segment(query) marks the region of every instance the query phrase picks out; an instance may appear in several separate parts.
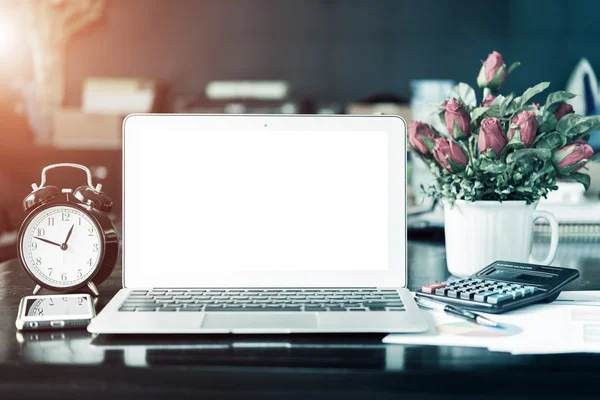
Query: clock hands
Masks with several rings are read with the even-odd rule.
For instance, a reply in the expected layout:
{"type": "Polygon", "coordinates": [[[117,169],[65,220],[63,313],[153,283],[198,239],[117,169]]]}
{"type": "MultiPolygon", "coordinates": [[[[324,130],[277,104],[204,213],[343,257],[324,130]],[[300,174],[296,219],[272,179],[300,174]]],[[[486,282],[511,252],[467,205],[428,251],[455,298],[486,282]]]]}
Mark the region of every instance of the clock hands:
{"type": "Polygon", "coordinates": [[[56,243],[52,241],[39,237],[34,237],[34,238],[42,241],[56,246],[61,247],[61,244],[56,243]]]}
{"type": "Polygon", "coordinates": [[[63,251],[67,249],[68,248],[67,243],[69,239],[71,236],[74,226],[74,224],[73,224],[68,232],[68,233],[64,242],[65,243],[60,244],[43,238],[35,236],[34,238],[53,245],[60,247],[63,251]]]}
{"type": "Polygon", "coordinates": [[[74,227],[74,223],[68,232],[67,236],[63,244],[66,246],[71,235],[74,227]]]}

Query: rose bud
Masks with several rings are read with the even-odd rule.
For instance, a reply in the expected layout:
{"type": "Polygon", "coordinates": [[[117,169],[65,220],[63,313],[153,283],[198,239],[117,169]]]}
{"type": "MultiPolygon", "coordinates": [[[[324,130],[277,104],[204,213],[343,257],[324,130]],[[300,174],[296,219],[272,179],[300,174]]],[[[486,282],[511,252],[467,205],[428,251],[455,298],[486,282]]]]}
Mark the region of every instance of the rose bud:
{"type": "Polygon", "coordinates": [[[463,106],[459,101],[454,99],[449,99],[451,100],[446,100],[443,104],[445,111],[444,117],[447,129],[450,135],[451,136],[456,139],[454,129],[454,123],[455,121],[461,131],[465,137],[468,137],[470,132],[470,124],[471,120],[469,115],[463,106]]]}
{"type": "MultiPolygon", "coordinates": [[[[512,124],[516,124],[519,128],[520,136],[522,142],[525,146],[529,148],[532,144],[536,136],[537,126],[536,112],[530,110],[526,110],[521,112],[514,117],[511,121],[512,124]]],[[[510,128],[508,135],[508,140],[512,139],[515,133],[513,128],[510,128]]]]}
{"type": "Polygon", "coordinates": [[[433,141],[435,137],[431,128],[428,124],[418,121],[412,121],[408,126],[409,142],[417,152],[423,155],[429,155],[430,153],[429,149],[422,139],[424,137],[429,139],[433,141]]]}
{"type": "Polygon", "coordinates": [[[489,148],[492,150],[496,156],[499,156],[501,152],[507,144],[507,139],[502,129],[502,125],[500,120],[496,118],[486,118],[482,120],[478,140],[478,148],[480,152],[485,154],[489,148]]]}
{"type": "Polygon", "coordinates": [[[460,146],[451,140],[444,138],[437,138],[435,141],[435,146],[433,150],[433,156],[439,164],[451,172],[460,172],[464,170],[468,162],[465,154],[460,146]],[[461,168],[455,171],[453,170],[448,158],[453,161],[455,166],[460,166],[461,168]]]}
{"type": "Polygon", "coordinates": [[[532,101],[532,106],[536,107],[535,108],[539,110],[541,106],[539,103],[533,102],[532,101]]]}
{"type": "Polygon", "coordinates": [[[498,51],[493,51],[487,58],[483,64],[477,79],[478,86],[481,88],[489,88],[494,91],[496,91],[500,88],[504,81],[506,76],[506,66],[504,63],[503,57],[498,51]]]}
{"type": "MultiPolygon", "coordinates": [[[[587,162],[594,154],[592,147],[583,140],[576,140],[575,142],[560,149],[554,152],[553,156],[553,160],[559,168],[566,168],[574,166],[583,160],[587,162]]],[[[585,166],[585,163],[583,163],[569,172],[571,174],[575,173],[585,166]]]]}
{"type": "Polygon", "coordinates": [[[557,121],[560,121],[565,115],[574,113],[573,105],[566,103],[563,102],[554,113],[555,117],[556,117],[557,121]]]}
{"type": "Polygon", "coordinates": [[[490,107],[495,99],[497,97],[491,94],[488,94],[481,104],[482,107],[490,107]]]}

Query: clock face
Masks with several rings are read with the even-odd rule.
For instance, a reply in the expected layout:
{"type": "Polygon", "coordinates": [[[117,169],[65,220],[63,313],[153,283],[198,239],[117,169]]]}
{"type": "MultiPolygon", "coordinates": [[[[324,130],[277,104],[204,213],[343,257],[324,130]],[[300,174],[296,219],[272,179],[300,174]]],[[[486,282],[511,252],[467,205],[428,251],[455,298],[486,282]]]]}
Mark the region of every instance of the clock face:
{"type": "Polygon", "coordinates": [[[91,217],[78,209],[65,205],[57,205],[39,211],[29,222],[24,231],[20,245],[21,249],[22,259],[27,269],[37,278],[48,286],[58,288],[75,286],[87,280],[97,269],[98,265],[102,258],[103,246],[100,230],[91,217]]]}

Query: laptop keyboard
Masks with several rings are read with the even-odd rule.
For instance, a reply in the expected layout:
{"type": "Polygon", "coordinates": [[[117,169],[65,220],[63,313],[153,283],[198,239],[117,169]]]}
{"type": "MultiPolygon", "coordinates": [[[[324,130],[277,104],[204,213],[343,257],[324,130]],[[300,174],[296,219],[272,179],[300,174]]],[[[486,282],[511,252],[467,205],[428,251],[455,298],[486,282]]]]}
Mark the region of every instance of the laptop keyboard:
{"type": "Polygon", "coordinates": [[[382,290],[370,288],[342,289],[333,289],[321,288],[319,289],[174,289],[133,290],[120,307],[119,311],[126,312],[259,312],[263,311],[276,312],[362,312],[406,311],[399,295],[396,290],[382,290]]]}

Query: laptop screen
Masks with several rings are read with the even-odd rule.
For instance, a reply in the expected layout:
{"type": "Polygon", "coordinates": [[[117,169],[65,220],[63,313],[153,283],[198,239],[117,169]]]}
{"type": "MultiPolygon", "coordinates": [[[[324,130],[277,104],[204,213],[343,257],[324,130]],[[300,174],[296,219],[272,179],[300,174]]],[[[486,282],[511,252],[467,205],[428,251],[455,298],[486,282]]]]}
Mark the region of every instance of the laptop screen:
{"type": "Polygon", "coordinates": [[[389,269],[389,132],[373,130],[268,130],[174,129],[170,131],[149,131],[129,137],[126,143],[124,202],[125,206],[125,262],[128,269],[145,269],[148,281],[155,287],[168,276],[186,276],[197,284],[214,275],[227,276],[250,273],[267,275],[272,274],[327,271],[383,271],[389,269]]]}

